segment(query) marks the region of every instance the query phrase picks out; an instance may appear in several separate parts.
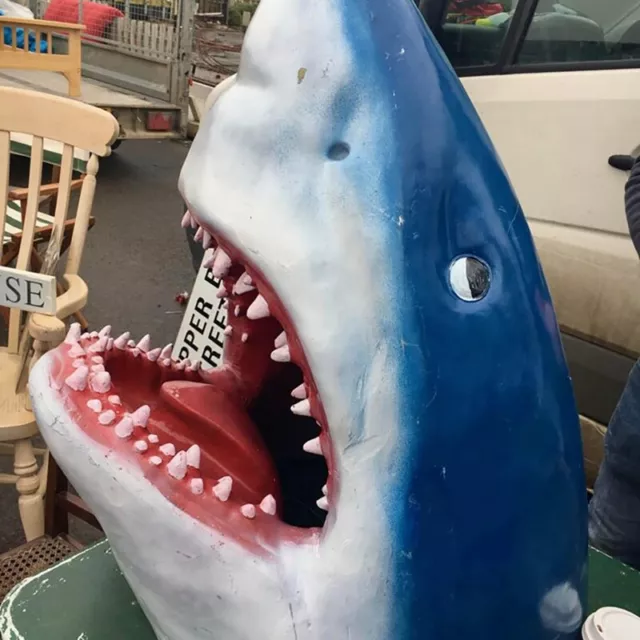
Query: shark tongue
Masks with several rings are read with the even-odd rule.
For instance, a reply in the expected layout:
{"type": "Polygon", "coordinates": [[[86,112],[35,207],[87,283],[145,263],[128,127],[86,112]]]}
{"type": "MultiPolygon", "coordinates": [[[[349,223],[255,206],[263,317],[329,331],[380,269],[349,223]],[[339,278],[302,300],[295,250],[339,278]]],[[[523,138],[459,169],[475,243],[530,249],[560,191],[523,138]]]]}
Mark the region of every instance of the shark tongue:
{"type": "Polygon", "coordinates": [[[258,502],[269,493],[273,493],[277,482],[275,470],[269,453],[256,427],[237,398],[226,389],[205,383],[183,380],[166,382],[161,386],[160,396],[172,414],[179,416],[180,431],[171,435],[176,442],[199,442],[202,451],[201,472],[206,476],[214,478],[226,475],[233,477],[235,491],[239,492],[238,498],[254,503],[258,502]]]}

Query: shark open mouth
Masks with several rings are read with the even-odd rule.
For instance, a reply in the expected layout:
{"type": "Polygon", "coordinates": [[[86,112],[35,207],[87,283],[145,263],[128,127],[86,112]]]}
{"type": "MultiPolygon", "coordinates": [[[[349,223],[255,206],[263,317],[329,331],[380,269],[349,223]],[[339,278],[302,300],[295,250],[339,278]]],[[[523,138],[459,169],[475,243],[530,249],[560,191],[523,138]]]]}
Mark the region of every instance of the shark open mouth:
{"type": "Polygon", "coordinates": [[[207,250],[205,264],[223,284],[217,295],[226,298],[228,307],[224,361],[221,367],[206,372],[190,361],[175,362],[171,358],[171,345],[153,349],[148,334],[136,343],[127,332],[114,339],[108,326],[97,332],[81,334],[79,325],[72,325],[63,345],[51,353],[50,379],[64,402],[67,413],[80,430],[105,447],[106,456],[117,456],[139,466],[148,480],[174,505],[199,521],[237,539],[255,551],[286,541],[302,543],[319,537],[321,526],[309,526],[309,520],[283,513],[281,484],[277,467],[284,437],[273,437],[282,421],[286,430],[300,426],[300,433],[313,435],[302,446],[308,457],[311,477],[324,473],[325,485],[318,488],[317,508],[328,511],[333,489],[331,479],[331,443],[326,419],[310,370],[289,316],[268,282],[235,248],[206,230],[188,211],[181,224],[197,227],[196,237],[207,250]],[[281,415],[285,405],[290,418],[281,415]],[[318,456],[320,468],[312,459],[318,456]]]}

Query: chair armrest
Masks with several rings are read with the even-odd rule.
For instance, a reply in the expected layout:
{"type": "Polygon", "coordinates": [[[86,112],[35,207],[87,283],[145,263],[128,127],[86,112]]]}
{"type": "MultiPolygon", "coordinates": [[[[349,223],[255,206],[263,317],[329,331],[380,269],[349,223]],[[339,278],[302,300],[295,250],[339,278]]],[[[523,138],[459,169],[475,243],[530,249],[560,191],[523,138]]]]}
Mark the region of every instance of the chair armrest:
{"type": "MultiPolygon", "coordinates": [[[[8,194],[8,199],[22,201],[28,198],[29,191],[28,187],[17,187],[10,190],[8,194]]],[[[56,196],[60,188],[60,183],[51,183],[47,184],[41,185],[39,192],[40,197],[56,196]]],[[[70,184],[70,191],[76,190],[82,186],[84,178],[72,180],[70,184]]]]}
{"type": "Polygon", "coordinates": [[[57,345],[63,341],[66,333],[64,319],[85,306],[88,295],[88,287],[82,278],[77,275],[67,275],[63,276],[67,286],[67,290],[56,298],[56,316],[52,316],[36,313],[30,315],[28,327],[30,335],[35,339],[57,345]]]}

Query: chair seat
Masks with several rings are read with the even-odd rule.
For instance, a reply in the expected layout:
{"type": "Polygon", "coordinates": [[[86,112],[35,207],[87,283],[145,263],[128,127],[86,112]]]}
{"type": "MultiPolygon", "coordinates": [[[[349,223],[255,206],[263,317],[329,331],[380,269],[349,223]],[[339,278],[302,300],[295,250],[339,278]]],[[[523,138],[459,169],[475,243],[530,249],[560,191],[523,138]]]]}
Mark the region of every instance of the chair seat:
{"type": "MultiPolygon", "coordinates": [[[[13,236],[22,233],[22,222],[19,203],[15,201],[10,201],[7,203],[6,224],[4,231],[3,244],[10,242],[13,236]]],[[[38,211],[36,222],[36,229],[44,227],[53,224],[54,218],[47,214],[38,211]]],[[[41,202],[47,198],[40,198],[41,202]]]]}
{"type": "Polygon", "coordinates": [[[26,390],[18,394],[14,393],[21,365],[21,359],[19,355],[10,354],[6,348],[0,346],[0,442],[14,440],[31,437],[38,432],[33,413],[28,407],[28,394],[26,390]]]}

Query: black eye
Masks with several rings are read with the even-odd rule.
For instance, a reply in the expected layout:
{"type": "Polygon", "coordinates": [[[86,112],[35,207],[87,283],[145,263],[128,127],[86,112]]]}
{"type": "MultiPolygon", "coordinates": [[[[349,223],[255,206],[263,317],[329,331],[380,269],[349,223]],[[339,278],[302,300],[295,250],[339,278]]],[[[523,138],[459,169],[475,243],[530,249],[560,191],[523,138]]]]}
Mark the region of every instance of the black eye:
{"type": "Polygon", "coordinates": [[[462,300],[471,302],[481,300],[489,290],[491,277],[491,272],[487,264],[477,258],[470,256],[462,256],[455,259],[451,264],[449,271],[449,279],[451,288],[455,294],[462,300]]]}
{"type": "Polygon", "coordinates": [[[347,158],[350,153],[350,148],[348,144],[344,142],[336,142],[329,147],[327,154],[328,158],[332,160],[337,161],[343,160],[347,158]]]}

